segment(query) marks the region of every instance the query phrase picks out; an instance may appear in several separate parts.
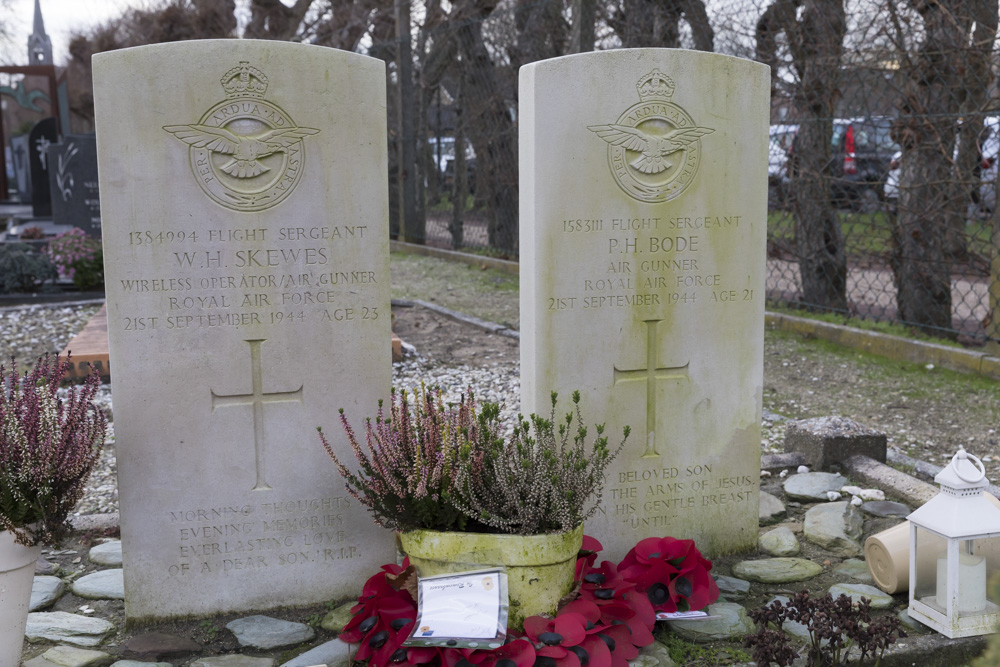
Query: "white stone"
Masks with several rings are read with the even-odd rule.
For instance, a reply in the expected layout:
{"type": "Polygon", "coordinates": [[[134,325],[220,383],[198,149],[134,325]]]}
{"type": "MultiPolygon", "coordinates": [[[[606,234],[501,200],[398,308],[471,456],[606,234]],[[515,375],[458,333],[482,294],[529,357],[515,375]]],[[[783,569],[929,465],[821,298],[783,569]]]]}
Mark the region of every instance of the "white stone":
{"type": "Polygon", "coordinates": [[[334,639],[309,650],[282,664],[281,667],[313,667],[324,663],[328,667],[350,667],[352,663],[351,656],[355,654],[358,648],[358,644],[349,644],[338,639],[334,639]]]}
{"type": "Polygon", "coordinates": [[[863,501],[880,501],[885,500],[885,492],[879,489],[862,489],[858,495],[863,501]]]}
{"type": "Polygon", "coordinates": [[[684,535],[708,553],[752,549],[757,538],[763,343],[767,135],[770,74],[761,64],[722,55],[683,50],[639,49],[589,53],[528,64],[520,70],[520,260],[522,411],[549,415],[549,391],[556,390],[567,402],[573,390],[581,390],[583,415],[590,424],[606,422],[610,440],[616,445],[623,426],[630,425],[633,434],[623,455],[611,466],[601,512],[587,522],[587,531],[606,546],[602,556],[616,561],[643,536],[684,535]],[[643,97],[636,86],[670,77],[673,97],[643,97]],[[680,144],[660,143],[669,132],[680,144]]]}
{"type": "Polygon", "coordinates": [[[225,626],[234,634],[240,646],[265,650],[298,644],[313,639],[316,631],[308,625],[260,615],[255,615],[234,620],[225,626]]]}
{"type": "Polygon", "coordinates": [[[112,540],[92,547],[89,552],[88,558],[92,563],[109,566],[122,566],[122,549],[120,540],[112,540]]]}
{"type": "Polygon", "coordinates": [[[319,426],[349,461],[351,453],[336,416],[342,407],[357,425],[376,411],[378,398],[387,398],[391,382],[385,70],[383,61],[328,48],[272,41],[208,40],[147,46],[99,54],[93,61],[110,344],[127,616],[133,621],[318,603],[357,595],[373,564],[394,560],[393,535],[373,528],[368,513],[350,497],[315,433],[319,426]]]}
{"type": "Polygon", "coordinates": [[[102,570],[86,575],[74,581],[72,585],[72,592],[79,597],[90,599],[124,599],[125,594],[122,568],[111,568],[113,569],[102,570]]]}
{"type": "Polygon", "coordinates": [[[61,597],[65,589],[65,584],[59,577],[51,576],[38,576],[36,575],[33,580],[29,609],[32,612],[41,610],[51,605],[61,597]]]}
{"type": "Polygon", "coordinates": [[[23,663],[23,667],[104,667],[114,662],[114,658],[106,652],[67,646],[55,646],[36,657],[23,663]]]}
{"type": "Polygon", "coordinates": [[[28,614],[25,636],[29,642],[36,642],[45,640],[55,642],[62,642],[78,646],[89,647],[97,646],[109,635],[115,632],[115,626],[104,619],[94,618],[63,612],[36,612],[28,614]]]}

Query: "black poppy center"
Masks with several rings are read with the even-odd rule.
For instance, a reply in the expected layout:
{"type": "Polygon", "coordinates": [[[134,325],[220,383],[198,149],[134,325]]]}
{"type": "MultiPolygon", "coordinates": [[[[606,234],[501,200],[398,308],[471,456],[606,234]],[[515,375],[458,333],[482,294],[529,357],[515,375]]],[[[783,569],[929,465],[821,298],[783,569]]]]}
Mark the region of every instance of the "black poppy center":
{"type": "Polygon", "coordinates": [[[538,640],[547,645],[552,646],[559,645],[563,638],[561,634],[553,632],[544,632],[539,634],[538,640]]]}
{"type": "Polygon", "coordinates": [[[370,638],[369,642],[370,648],[377,649],[383,646],[386,642],[388,640],[389,634],[387,630],[383,629],[376,633],[370,638]]]}
{"type": "Polygon", "coordinates": [[[573,646],[568,649],[576,654],[580,661],[581,667],[585,667],[589,662],[589,654],[583,647],[579,646],[573,646]]]}
{"type": "Polygon", "coordinates": [[[650,601],[654,606],[664,604],[669,600],[669,591],[666,585],[662,583],[656,583],[649,587],[647,591],[647,595],[650,601]]]}

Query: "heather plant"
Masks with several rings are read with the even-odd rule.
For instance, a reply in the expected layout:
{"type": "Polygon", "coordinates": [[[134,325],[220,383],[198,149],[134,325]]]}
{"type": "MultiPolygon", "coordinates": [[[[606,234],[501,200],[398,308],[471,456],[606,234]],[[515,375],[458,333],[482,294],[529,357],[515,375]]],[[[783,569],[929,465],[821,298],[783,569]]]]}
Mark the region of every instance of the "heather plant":
{"type": "MultiPolygon", "coordinates": [[[[580,525],[597,511],[602,496],[606,467],[623,448],[629,434],[629,427],[625,426],[622,440],[614,450],[609,449],[604,424],[596,425],[596,436],[588,447],[588,430],[581,415],[579,391],[572,394],[574,409],[559,422],[556,417],[557,393],[551,392],[551,413],[548,419],[532,414],[527,420],[519,414],[511,436],[505,441],[499,438],[483,441],[480,449],[467,446],[461,449],[453,493],[455,505],[462,511],[498,533],[535,534],[570,530],[580,525]]],[[[486,405],[479,416],[481,421],[495,419],[500,411],[496,405],[486,405]]]]}
{"type": "Polygon", "coordinates": [[[573,529],[594,513],[600,501],[606,467],[624,445],[625,440],[614,450],[609,449],[602,425],[590,446],[586,445],[587,433],[579,408],[579,393],[574,394],[575,412],[555,423],[556,395],[552,396],[552,419],[519,417],[507,439],[499,405],[492,403],[477,404],[471,390],[466,392],[458,404],[446,406],[440,392],[421,389],[411,394],[393,391],[387,416],[381,401],[376,418],[366,420],[363,447],[342,410],[339,417],[358,463],[356,472],[341,461],[320,429],[320,439],[344,479],[348,492],[371,512],[377,525],[399,531],[421,529],[499,533],[533,534],[573,529]]]}
{"type": "Polygon", "coordinates": [[[872,620],[869,599],[862,597],[856,605],[849,596],[842,594],[835,599],[828,593],[821,597],[811,597],[808,590],[803,590],[785,603],[778,600],[750,612],[750,616],[758,626],[757,634],[746,635],[745,646],[753,648],[753,659],[759,665],[769,665],[773,662],[781,666],[790,665],[798,657],[781,625],[787,620],[800,623],[807,628],[810,641],[808,648],[807,665],[813,667],[847,664],[852,647],[857,649],[859,663],[873,657],[877,667],[886,648],[895,642],[896,636],[905,637],[898,616],[888,615],[872,620]]]}
{"type": "Polygon", "coordinates": [[[480,450],[482,442],[498,438],[500,424],[494,416],[480,420],[472,391],[466,392],[457,406],[445,406],[440,391],[430,391],[422,387],[411,395],[405,390],[391,393],[388,416],[380,400],[376,418],[365,420],[365,449],[359,442],[342,409],[340,419],[359,465],[356,474],[338,458],[322,430],[318,429],[323,446],[336,464],[350,494],[371,511],[376,524],[393,530],[404,531],[422,528],[445,531],[474,529],[467,516],[454,506],[451,495],[460,450],[466,445],[480,450]]]}
{"type": "Polygon", "coordinates": [[[48,253],[61,278],[73,280],[74,284],[83,289],[99,288],[104,285],[103,264],[103,253],[100,241],[87,237],[84,231],[78,228],[74,228],[57,236],[49,242],[48,253]]]}
{"type": "Polygon", "coordinates": [[[68,360],[60,362],[57,356],[46,355],[39,358],[31,371],[19,376],[13,359],[10,370],[0,364],[0,529],[12,532],[17,542],[26,546],[42,543],[56,543],[67,528],[67,517],[82,495],[86,481],[98,458],[106,434],[107,418],[92,402],[101,382],[95,369],[82,385],[71,388],[60,397],[59,386],[70,367],[68,360]]]}

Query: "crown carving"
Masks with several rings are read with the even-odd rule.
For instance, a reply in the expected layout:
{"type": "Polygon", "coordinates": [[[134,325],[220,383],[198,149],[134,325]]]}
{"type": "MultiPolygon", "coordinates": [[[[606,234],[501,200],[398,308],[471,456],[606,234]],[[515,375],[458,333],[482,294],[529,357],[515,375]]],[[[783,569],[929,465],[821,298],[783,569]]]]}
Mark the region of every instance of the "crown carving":
{"type": "Polygon", "coordinates": [[[641,100],[644,101],[648,99],[670,99],[674,91],[675,86],[672,80],[657,69],[651,72],[640,79],[637,84],[637,89],[641,100]]]}
{"type": "Polygon", "coordinates": [[[250,66],[249,61],[241,61],[238,66],[231,69],[221,78],[221,83],[229,98],[248,97],[263,98],[268,85],[268,80],[266,76],[260,69],[250,66]]]}

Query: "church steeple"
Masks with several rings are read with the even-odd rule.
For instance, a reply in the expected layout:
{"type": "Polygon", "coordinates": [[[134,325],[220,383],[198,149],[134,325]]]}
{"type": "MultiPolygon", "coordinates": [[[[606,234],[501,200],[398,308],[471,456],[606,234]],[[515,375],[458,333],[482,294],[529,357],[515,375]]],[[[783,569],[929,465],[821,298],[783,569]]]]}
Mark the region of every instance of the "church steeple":
{"type": "Polygon", "coordinates": [[[35,0],[33,33],[28,37],[28,47],[29,63],[32,65],[53,65],[52,45],[50,38],[45,32],[44,24],[40,4],[40,0],[35,0]]]}

